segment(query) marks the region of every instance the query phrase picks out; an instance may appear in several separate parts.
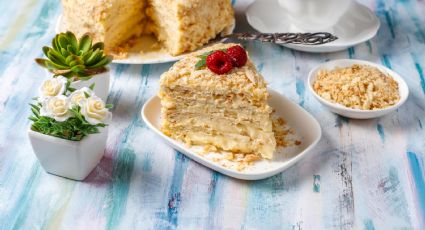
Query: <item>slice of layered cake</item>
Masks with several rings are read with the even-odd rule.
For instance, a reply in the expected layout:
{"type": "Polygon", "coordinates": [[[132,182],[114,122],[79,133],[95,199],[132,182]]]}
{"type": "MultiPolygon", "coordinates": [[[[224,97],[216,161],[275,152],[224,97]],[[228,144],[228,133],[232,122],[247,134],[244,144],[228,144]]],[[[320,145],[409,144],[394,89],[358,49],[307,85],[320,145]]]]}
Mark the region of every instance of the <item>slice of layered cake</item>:
{"type": "Polygon", "coordinates": [[[175,139],[180,140],[189,145],[213,146],[220,150],[257,155],[263,158],[271,159],[276,146],[271,117],[272,108],[267,104],[268,94],[266,83],[263,78],[257,71],[254,65],[247,57],[246,51],[240,46],[236,44],[216,44],[216,45],[192,54],[177,62],[166,72],[161,76],[159,97],[161,98],[162,110],[162,129],[163,133],[175,139]]]}
{"type": "Polygon", "coordinates": [[[63,29],[74,32],[76,35],[81,36],[85,33],[90,33],[96,42],[101,41],[105,43],[105,52],[120,50],[130,38],[134,38],[144,34],[154,34],[157,39],[171,55],[177,55],[185,52],[192,51],[199,48],[220,33],[224,31],[228,31],[234,24],[234,15],[232,6],[230,0],[216,0],[212,1],[208,0],[62,0],[63,10],[63,29]]]}

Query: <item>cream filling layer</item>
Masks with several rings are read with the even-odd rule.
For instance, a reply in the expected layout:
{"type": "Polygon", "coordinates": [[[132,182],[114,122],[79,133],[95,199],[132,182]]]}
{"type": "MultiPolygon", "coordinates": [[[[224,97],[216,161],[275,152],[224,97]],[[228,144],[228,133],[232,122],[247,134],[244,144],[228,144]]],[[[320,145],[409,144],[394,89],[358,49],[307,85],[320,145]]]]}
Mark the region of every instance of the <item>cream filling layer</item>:
{"type": "Polygon", "coordinates": [[[238,109],[218,108],[213,105],[207,105],[203,106],[197,105],[195,106],[181,106],[169,109],[163,108],[163,115],[165,116],[174,117],[179,114],[182,115],[187,116],[188,118],[201,116],[202,117],[209,117],[209,116],[217,118],[221,118],[230,119],[235,122],[244,121],[257,121],[261,122],[270,119],[270,113],[257,111],[257,110],[246,109],[242,108],[238,109]]]}
{"type": "Polygon", "coordinates": [[[217,116],[201,115],[196,116],[184,114],[175,114],[165,117],[164,125],[168,125],[171,127],[184,127],[189,130],[192,127],[203,127],[209,130],[216,130],[221,132],[238,133],[244,133],[250,136],[257,136],[253,134],[258,131],[265,131],[272,132],[272,122],[269,120],[259,120],[251,121],[237,120],[230,118],[217,116]]]}
{"type": "Polygon", "coordinates": [[[253,153],[257,155],[261,155],[263,158],[270,159],[272,158],[275,147],[275,140],[272,134],[269,138],[257,139],[253,140],[246,136],[235,134],[209,134],[204,132],[188,131],[184,133],[184,140],[189,143],[193,145],[213,145],[217,147],[226,151],[238,152],[245,153],[253,153]]]}
{"type": "Polygon", "coordinates": [[[231,91],[227,89],[223,89],[213,88],[213,90],[209,90],[205,87],[194,87],[192,88],[181,86],[170,87],[162,86],[159,93],[160,98],[165,97],[177,99],[180,98],[185,98],[196,99],[200,98],[213,99],[220,99],[220,98],[228,100],[240,100],[248,102],[254,104],[263,103],[267,102],[269,96],[267,92],[262,93],[256,92],[242,91],[236,88],[231,91]]]}

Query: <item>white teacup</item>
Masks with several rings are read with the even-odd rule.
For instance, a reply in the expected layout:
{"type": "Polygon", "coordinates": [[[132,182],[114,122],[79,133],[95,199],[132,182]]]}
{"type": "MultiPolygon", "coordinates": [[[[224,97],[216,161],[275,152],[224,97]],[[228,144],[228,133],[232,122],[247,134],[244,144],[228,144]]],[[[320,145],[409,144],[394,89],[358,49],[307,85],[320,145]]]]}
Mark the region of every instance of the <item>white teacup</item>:
{"type": "Polygon", "coordinates": [[[349,8],[352,0],[279,0],[279,4],[285,11],[294,25],[299,29],[303,31],[317,32],[326,30],[327,32],[331,32],[331,27],[337,23],[341,16],[343,16],[349,8]]]}

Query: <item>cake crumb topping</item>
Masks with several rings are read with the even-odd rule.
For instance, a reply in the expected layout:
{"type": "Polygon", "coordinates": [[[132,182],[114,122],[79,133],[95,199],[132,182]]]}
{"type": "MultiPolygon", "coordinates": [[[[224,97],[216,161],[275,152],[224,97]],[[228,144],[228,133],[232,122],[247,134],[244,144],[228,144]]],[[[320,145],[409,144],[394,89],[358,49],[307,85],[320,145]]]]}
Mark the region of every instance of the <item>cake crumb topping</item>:
{"type": "Polygon", "coordinates": [[[349,108],[367,110],[373,110],[385,108],[396,104],[400,99],[398,84],[393,78],[374,67],[366,65],[358,65],[357,64],[344,68],[336,68],[330,71],[325,70],[321,70],[318,72],[316,80],[313,85],[313,89],[318,95],[326,100],[337,103],[349,108]]]}

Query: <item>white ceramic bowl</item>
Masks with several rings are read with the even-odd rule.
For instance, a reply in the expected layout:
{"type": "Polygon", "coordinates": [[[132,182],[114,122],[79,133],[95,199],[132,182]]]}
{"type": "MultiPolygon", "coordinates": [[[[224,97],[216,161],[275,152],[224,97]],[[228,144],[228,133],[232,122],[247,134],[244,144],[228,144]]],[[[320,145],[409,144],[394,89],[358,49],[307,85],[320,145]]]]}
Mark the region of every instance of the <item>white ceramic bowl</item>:
{"type": "Polygon", "coordinates": [[[407,85],[401,76],[392,70],[381,65],[377,64],[367,61],[352,59],[339,59],[324,63],[316,67],[310,71],[308,78],[308,87],[311,92],[315,97],[320,102],[331,111],[342,116],[350,118],[359,119],[367,119],[379,117],[387,114],[397,109],[407,100],[409,92],[407,85]],[[348,67],[355,64],[372,66],[377,68],[384,73],[388,74],[391,77],[398,83],[399,88],[400,100],[395,105],[383,109],[373,110],[368,110],[354,109],[346,107],[340,104],[328,101],[321,97],[314,91],[313,86],[317,76],[317,72],[320,70],[331,70],[337,67],[348,67]]]}

